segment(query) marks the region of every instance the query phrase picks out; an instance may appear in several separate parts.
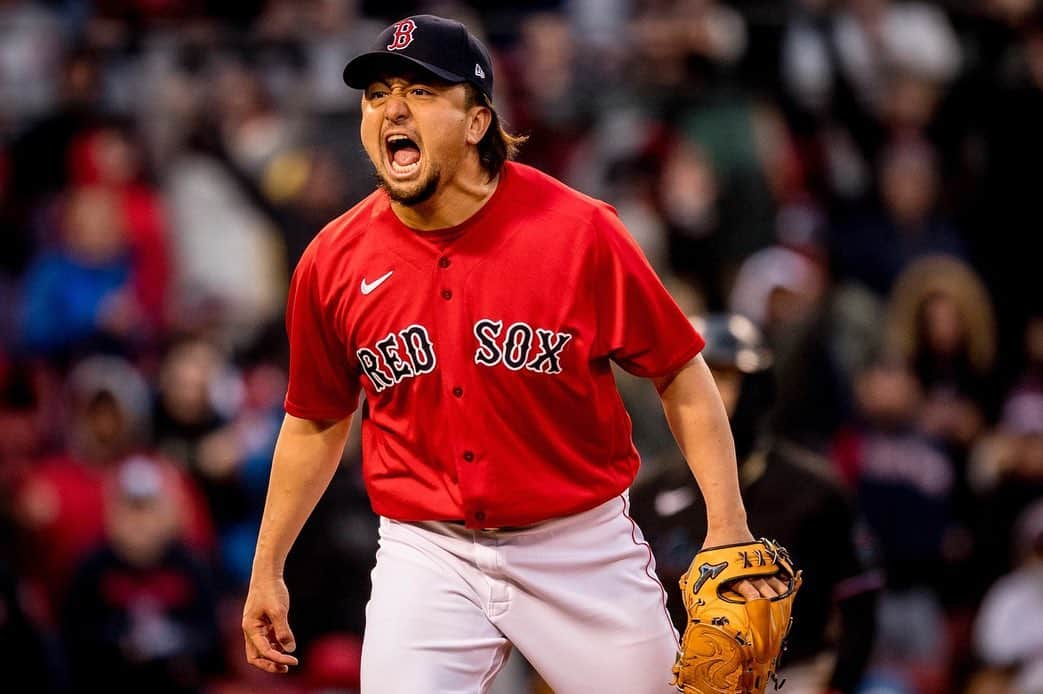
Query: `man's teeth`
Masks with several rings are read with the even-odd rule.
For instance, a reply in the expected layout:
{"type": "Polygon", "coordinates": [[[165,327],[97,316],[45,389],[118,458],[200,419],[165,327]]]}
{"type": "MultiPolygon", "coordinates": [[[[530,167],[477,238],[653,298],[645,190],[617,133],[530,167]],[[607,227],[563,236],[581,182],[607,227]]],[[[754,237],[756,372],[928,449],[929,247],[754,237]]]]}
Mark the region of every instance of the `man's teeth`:
{"type": "Polygon", "coordinates": [[[390,163],[391,168],[397,173],[403,173],[403,174],[411,172],[416,169],[419,165],[419,160],[408,165],[403,166],[398,164],[392,159],[390,163]]]}

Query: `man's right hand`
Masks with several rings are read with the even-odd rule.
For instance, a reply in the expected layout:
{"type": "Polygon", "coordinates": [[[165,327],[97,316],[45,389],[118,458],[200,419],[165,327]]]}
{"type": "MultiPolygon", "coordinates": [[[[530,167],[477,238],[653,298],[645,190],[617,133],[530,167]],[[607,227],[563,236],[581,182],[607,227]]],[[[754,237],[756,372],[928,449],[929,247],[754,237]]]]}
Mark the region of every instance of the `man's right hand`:
{"type": "Polygon", "coordinates": [[[291,665],[296,666],[299,660],[290,654],[295,650],[295,641],[288,624],[289,596],[285,582],[280,578],[261,580],[255,578],[251,583],[244,609],[242,625],[245,641],[246,662],[264,671],[275,673],[286,673],[291,665]]]}
{"type": "Polygon", "coordinates": [[[335,421],[302,419],[286,414],[275,448],[264,512],[259,530],[249,591],[244,608],[242,624],[247,662],[259,669],[275,673],[285,673],[299,661],[290,654],[295,650],[295,641],[288,624],[289,596],[282,574],[285,561],[294,541],[339,466],[352,419],[350,415],[335,421]]]}

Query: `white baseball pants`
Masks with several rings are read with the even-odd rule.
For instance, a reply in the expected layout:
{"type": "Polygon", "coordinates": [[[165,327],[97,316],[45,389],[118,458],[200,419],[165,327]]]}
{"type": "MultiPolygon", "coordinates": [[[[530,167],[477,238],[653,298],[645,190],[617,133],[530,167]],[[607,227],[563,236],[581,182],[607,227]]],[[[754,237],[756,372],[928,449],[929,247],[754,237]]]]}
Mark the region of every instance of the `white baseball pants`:
{"type": "Polygon", "coordinates": [[[665,592],[656,578],[653,554],[628,513],[628,497],[625,493],[589,511],[519,530],[473,530],[448,522],[405,523],[382,518],[362,655],[362,694],[485,694],[514,644],[557,694],[665,694],[676,691],[670,684],[678,637],[665,609],[665,592]]]}

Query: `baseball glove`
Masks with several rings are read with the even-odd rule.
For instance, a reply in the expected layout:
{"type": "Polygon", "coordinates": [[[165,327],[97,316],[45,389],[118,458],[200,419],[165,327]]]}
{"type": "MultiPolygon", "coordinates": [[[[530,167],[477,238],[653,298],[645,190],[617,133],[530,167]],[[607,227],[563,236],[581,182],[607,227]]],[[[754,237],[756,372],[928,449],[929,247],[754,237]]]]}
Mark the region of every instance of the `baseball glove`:
{"type": "Polygon", "coordinates": [[[789,631],[793,601],[802,581],[801,572],[795,570],[786,550],[770,540],[763,539],[753,542],[705,549],[696,554],[688,570],[680,580],[683,601],[689,618],[673,670],[675,687],[685,694],[762,694],[770,680],[778,689],[775,672],[785,636],[789,631]],[[778,597],[748,600],[733,590],[733,582],[775,576],[789,587],[778,597]]]}

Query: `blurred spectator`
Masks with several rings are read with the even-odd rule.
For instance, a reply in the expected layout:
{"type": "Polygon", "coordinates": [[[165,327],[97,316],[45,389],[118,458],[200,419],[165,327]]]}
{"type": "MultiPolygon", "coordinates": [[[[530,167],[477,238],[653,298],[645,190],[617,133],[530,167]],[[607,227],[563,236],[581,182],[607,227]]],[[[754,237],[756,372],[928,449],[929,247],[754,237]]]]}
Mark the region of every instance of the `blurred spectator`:
{"type": "Polygon", "coordinates": [[[840,66],[862,104],[871,111],[882,114],[889,108],[919,108],[920,100],[934,101],[936,85],[944,84],[955,76],[961,61],[961,48],[944,12],[926,2],[892,2],[888,0],[850,0],[839,15],[835,27],[836,50],[840,66]]]}
{"type": "Polygon", "coordinates": [[[380,23],[359,15],[358,0],[318,0],[304,5],[310,17],[303,25],[308,30],[301,32],[302,24],[296,24],[298,35],[305,43],[312,103],[320,111],[330,112],[357,111],[360,102],[351,91],[343,88],[343,68],[351,58],[369,48],[373,36],[377,35],[383,27],[380,23]]]}
{"type": "Polygon", "coordinates": [[[697,145],[682,138],[675,138],[667,147],[658,184],[658,201],[667,230],[670,266],[675,272],[696,284],[713,307],[722,305],[726,282],[722,256],[719,201],[719,183],[711,161],[697,145]]]}
{"type": "Polygon", "coordinates": [[[856,280],[882,296],[887,294],[898,276],[910,262],[924,255],[941,253],[961,257],[965,254],[965,246],[960,236],[951,226],[938,216],[937,207],[939,180],[938,162],[931,146],[922,140],[904,140],[887,147],[881,158],[879,171],[880,207],[858,214],[835,230],[830,244],[836,274],[841,278],[856,280]]]}
{"type": "Polygon", "coordinates": [[[996,347],[995,321],[988,292],[975,272],[962,262],[950,257],[936,256],[924,258],[912,264],[903,272],[894,289],[889,310],[888,328],[890,345],[909,362],[926,396],[919,418],[923,431],[949,445],[951,452],[962,459],[970,445],[983,429],[989,407],[995,399],[991,379],[996,347]]]}
{"type": "Polygon", "coordinates": [[[932,584],[941,572],[943,540],[952,518],[951,495],[956,481],[952,463],[933,441],[917,429],[916,420],[923,394],[912,372],[901,362],[881,359],[870,365],[859,375],[855,390],[860,417],[858,424],[840,437],[834,454],[843,474],[858,489],[860,506],[879,539],[890,586],[894,588],[932,584]]]}
{"type": "Polygon", "coordinates": [[[986,581],[995,579],[999,573],[1013,566],[1009,549],[1017,517],[1033,502],[1043,497],[1043,394],[1029,389],[1013,393],[1005,404],[996,430],[979,442],[973,454],[970,475],[977,497],[980,547],[979,556],[989,559],[979,567],[986,581]]]}
{"type": "Polygon", "coordinates": [[[111,192],[121,209],[129,253],[132,260],[134,294],[142,310],[144,320],[154,333],[165,325],[170,272],[165,212],[157,191],[144,180],[142,154],[137,144],[123,131],[114,127],[91,130],[78,137],[70,146],[70,178],[75,185],[99,187],[111,192]]]}
{"type": "MultiPolygon", "coordinates": [[[[19,483],[16,495],[16,511],[23,535],[22,558],[32,557],[26,571],[45,591],[46,597],[53,601],[61,595],[75,565],[103,536],[103,487],[106,476],[122,460],[142,447],[149,428],[147,387],[140,374],[129,363],[117,358],[96,356],[84,360],[70,373],[68,399],[68,443],[64,451],[41,460],[26,471],[19,483]]],[[[183,479],[183,514],[189,542],[197,548],[209,548],[211,544],[209,517],[189,482],[183,479]]]]}
{"type": "Polygon", "coordinates": [[[1013,538],[1019,558],[1017,567],[1010,573],[1000,578],[985,595],[977,621],[975,632],[975,641],[977,653],[987,666],[997,669],[1011,679],[1007,690],[1013,694],[1028,694],[1043,690],[1043,501],[1038,501],[1021,514],[1015,527],[1013,538]]]}
{"type": "Polygon", "coordinates": [[[530,136],[529,144],[523,149],[522,160],[559,177],[568,170],[585,134],[590,128],[596,93],[591,77],[597,74],[599,66],[589,61],[582,52],[577,51],[569,23],[558,13],[540,12],[526,15],[520,27],[519,42],[507,63],[509,84],[517,93],[511,95],[511,125],[530,136]]]}
{"type": "Polygon", "coordinates": [[[277,109],[272,97],[261,80],[242,64],[234,61],[227,61],[216,66],[217,75],[214,81],[212,97],[216,108],[217,125],[226,149],[238,167],[256,178],[260,178],[261,171],[276,153],[289,146],[296,137],[292,121],[283,113],[277,109]]]}
{"type": "Polygon", "coordinates": [[[946,109],[950,96],[949,87],[958,81],[965,53],[945,11],[932,2],[893,2],[889,0],[852,0],[837,3],[803,0],[788,20],[781,47],[781,79],[786,90],[785,107],[798,137],[814,190],[824,189],[842,201],[855,201],[873,190],[872,167],[889,142],[921,138],[937,142],[949,158],[960,137],[953,129],[954,114],[946,109]]]}
{"type": "MultiPolygon", "coordinates": [[[[777,207],[797,184],[789,170],[789,135],[774,109],[750,96],[719,87],[697,100],[678,103],[676,119],[681,136],[696,144],[702,156],[702,162],[689,162],[708,168],[711,176],[710,186],[692,190],[693,194],[709,198],[712,227],[701,229],[703,237],[711,230],[716,232],[709,245],[720,268],[705,267],[706,260],[697,255],[674,259],[676,272],[685,273],[690,265],[723,279],[723,286],[719,291],[726,295],[732,278],[744,259],[775,242],[777,207]]],[[[709,296],[711,307],[723,309],[714,296],[709,296]]]]}
{"type": "Polygon", "coordinates": [[[208,465],[200,460],[200,448],[205,437],[222,429],[228,420],[228,413],[223,407],[229,403],[221,397],[233,381],[223,381],[229,368],[220,349],[204,338],[186,337],[174,341],[169,345],[161,361],[158,374],[158,390],[153,413],[153,438],[159,451],[200,474],[207,468],[220,476],[221,466],[214,461],[208,465]]]}
{"type": "Polygon", "coordinates": [[[788,17],[781,37],[780,72],[781,84],[801,109],[821,113],[826,110],[832,97],[838,68],[833,40],[832,19],[829,12],[831,3],[827,0],[798,0],[788,17]]]}
{"type": "Polygon", "coordinates": [[[205,564],[180,540],[183,503],[173,471],[145,458],[133,457],[119,466],[106,490],[105,543],[80,563],[66,597],[62,628],[71,662],[75,691],[89,692],[109,688],[114,681],[122,691],[198,692],[206,677],[219,668],[220,656],[214,587],[205,564]]]}
{"type": "Polygon", "coordinates": [[[625,50],[625,40],[630,9],[630,3],[625,0],[573,0],[565,9],[569,15],[578,38],[585,49],[598,51],[603,59],[617,59],[625,50]]]}
{"type": "Polygon", "coordinates": [[[265,195],[279,209],[280,229],[286,246],[285,261],[285,276],[290,276],[304,250],[315,235],[329,220],[340,215],[348,205],[352,191],[353,183],[339,157],[325,148],[316,147],[289,150],[276,156],[265,171],[263,186],[265,195]]]}
{"type": "Polygon", "coordinates": [[[927,689],[946,686],[948,645],[940,592],[948,572],[947,540],[955,524],[953,505],[956,472],[945,453],[916,428],[916,418],[923,395],[913,373],[900,361],[877,360],[858,377],[856,392],[860,415],[859,423],[839,436],[834,452],[835,460],[846,477],[856,486],[859,506],[879,544],[887,587],[880,599],[879,634],[873,657],[874,667],[890,669],[927,689]]]}
{"type": "Polygon", "coordinates": [[[50,668],[49,655],[43,635],[32,619],[26,604],[26,596],[14,566],[7,557],[0,556],[0,644],[13,666],[12,671],[16,674],[11,678],[23,683],[32,683],[33,691],[46,692],[58,691],[60,679],[50,668]]]}
{"type": "Polygon", "coordinates": [[[744,18],[728,6],[714,0],[655,0],[639,4],[639,13],[631,22],[631,31],[636,49],[634,57],[638,72],[637,79],[638,84],[646,80],[657,87],[668,89],[690,84],[694,74],[702,68],[725,67],[732,65],[745,53],[747,42],[746,24],[744,18]]]}
{"type": "Polygon", "coordinates": [[[213,343],[201,338],[187,337],[172,342],[161,362],[153,414],[155,444],[158,451],[180,464],[196,481],[204,494],[218,534],[225,577],[237,585],[248,579],[275,439],[281,422],[285,375],[279,370],[261,366],[253,370],[245,381],[231,366],[222,352],[213,343]]]}
{"type": "Polygon", "coordinates": [[[0,517],[9,507],[9,495],[13,481],[38,455],[43,444],[40,385],[37,371],[27,363],[8,359],[0,351],[0,517]]]}
{"type": "MultiPolygon", "coordinates": [[[[224,345],[242,348],[248,346],[265,326],[280,317],[284,307],[286,280],[284,253],[268,215],[259,206],[259,194],[213,139],[212,134],[200,130],[193,136],[192,147],[169,163],[164,189],[171,211],[174,265],[176,269],[173,302],[174,322],[184,330],[211,330],[224,345]]],[[[263,127],[258,135],[265,140],[263,127]]]]}
{"type": "MultiPolygon", "coordinates": [[[[69,144],[83,130],[97,123],[100,117],[102,66],[97,55],[89,49],[69,44],[64,57],[58,82],[59,100],[55,107],[17,131],[10,148],[11,168],[11,187],[18,214],[16,219],[20,226],[28,225],[35,211],[34,207],[62,190],[67,182],[67,160],[69,144]]],[[[25,229],[19,228],[18,233],[24,233],[25,229]]]]}
{"type": "Polygon", "coordinates": [[[38,3],[19,0],[6,0],[0,3],[0,121],[9,119],[16,122],[41,115],[54,105],[56,97],[57,78],[63,46],[62,27],[58,16],[49,8],[38,3]]]}
{"type": "Polygon", "coordinates": [[[63,213],[60,244],[55,250],[42,252],[27,273],[23,287],[21,344],[24,349],[60,358],[95,349],[125,353],[144,336],[145,314],[133,286],[133,261],[130,255],[124,218],[118,200],[111,192],[96,186],[73,189],[68,197],[63,213]]]}
{"type": "Polygon", "coordinates": [[[836,430],[846,421],[851,409],[851,394],[839,343],[844,334],[842,328],[854,322],[845,319],[840,310],[842,297],[828,291],[825,270],[819,257],[782,246],[772,246],[749,256],[740,268],[730,298],[732,310],[753,320],[764,332],[765,337],[775,354],[776,363],[775,376],[778,394],[771,416],[773,430],[779,435],[822,454],[826,453],[836,430]]]}
{"type": "Polygon", "coordinates": [[[253,556],[267,492],[270,468],[276,440],[284,417],[283,402],[286,386],[286,374],[282,369],[262,362],[249,368],[243,373],[243,402],[232,429],[232,440],[237,460],[236,469],[232,478],[237,488],[236,497],[243,500],[239,516],[227,521],[220,530],[222,568],[226,576],[235,586],[245,586],[248,582],[253,562],[253,556]]]}
{"type": "Polygon", "coordinates": [[[852,132],[860,136],[859,140],[879,138],[874,114],[862,108],[854,87],[840,68],[836,35],[837,16],[835,3],[824,0],[796,0],[782,31],[778,60],[781,101],[797,142],[810,189],[820,194],[837,194],[845,199],[863,194],[869,182],[864,157],[852,132]]]}
{"type": "Polygon", "coordinates": [[[109,357],[95,357],[84,361],[71,372],[69,379],[69,403],[68,446],[65,452],[38,462],[21,481],[16,499],[18,518],[26,535],[24,545],[33,547],[32,576],[48,588],[51,597],[60,595],[75,564],[102,536],[102,482],[106,466],[112,465],[133,449],[143,436],[142,405],[147,402],[147,389],[139,373],[125,362],[109,357]]]}
{"type": "Polygon", "coordinates": [[[31,596],[25,588],[24,572],[19,570],[14,499],[15,486],[33,460],[41,441],[38,419],[39,401],[34,375],[24,364],[9,362],[0,351],[0,648],[7,652],[25,681],[33,682],[38,691],[48,692],[57,691],[59,679],[49,674],[49,655],[44,635],[34,621],[31,596]]]}
{"type": "Polygon", "coordinates": [[[829,21],[823,11],[829,3],[806,0],[800,3],[801,11],[795,14],[785,37],[783,57],[783,78],[803,105],[817,108],[831,95],[833,79],[839,74],[853,87],[860,104],[871,112],[879,114],[884,110],[888,78],[896,74],[918,75],[933,82],[945,83],[955,76],[961,61],[960,46],[948,20],[942,11],[925,2],[892,2],[888,0],[851,0],[840,4],[842,9],[829,21]]]}
{"type": "Polygon", "coordinates": [[[822,298],[826,287],[823,269],[813,258],[781,246],[774,246],[749,256],[738,271],[729,301],[732,310],[748,318],[765,331],[769,343],[774,345],[789,332],[809,318],[822,298]]]}
{"type": "Polygon", "coordinates": [[[631,23],[634,46],[632,74],[628,75],[639,103],[655,109],[677,132],[661,150],[660,204],[671,240],[670,257],[673,272],[703,287],[712,310],[722,310],[732,276],[744,257],[771,242],[774,211],[768,171],[773,147],[769,145],[773,107],[737,86],[731,76],[747,50],[747,21],[732,8],[720,2],[697,0],[667,0],[642,4],[631,23]]]}

